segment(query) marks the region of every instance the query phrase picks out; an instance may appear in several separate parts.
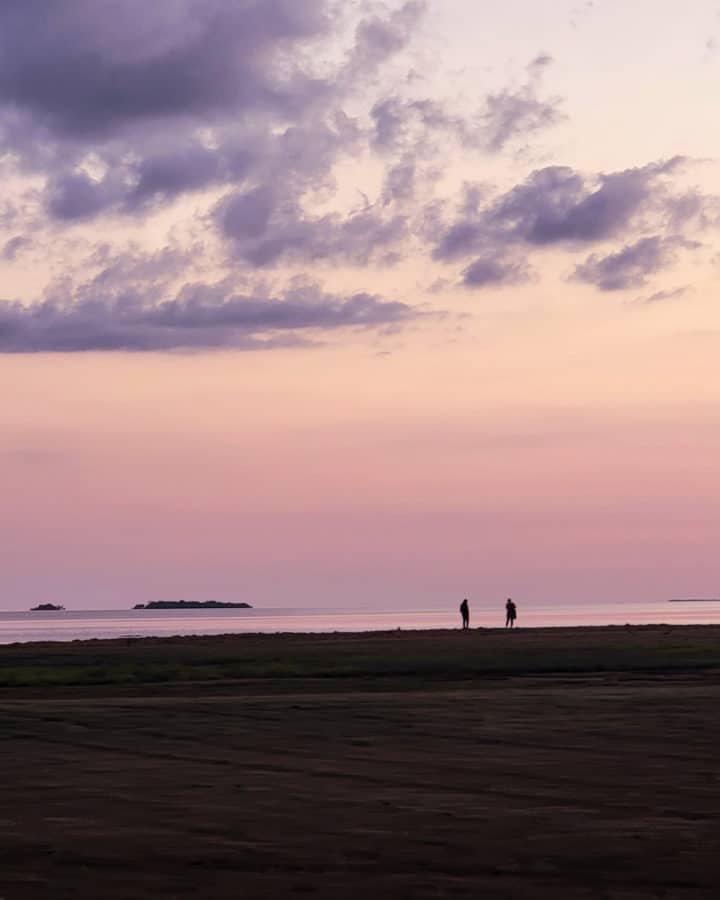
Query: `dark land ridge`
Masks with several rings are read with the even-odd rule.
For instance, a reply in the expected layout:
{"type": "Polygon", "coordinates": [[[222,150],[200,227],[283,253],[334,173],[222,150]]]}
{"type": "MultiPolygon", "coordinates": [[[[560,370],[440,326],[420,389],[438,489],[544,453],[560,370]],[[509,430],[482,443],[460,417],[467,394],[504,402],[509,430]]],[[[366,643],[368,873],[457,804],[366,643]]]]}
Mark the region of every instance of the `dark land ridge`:
{"type": "Polygon", "coordinates": [[[0,646],[0,766],[3,773],[0,855],[0,897],[16,900],[145,900],[161,897],[225,900],[306,896],[322,900],[426,900],[449,897],[458,900],[702,900],[716,896],[720,867],[718,747],[720,743],[720,626],[634,627],[490,630],[345,634],[152,638],[0,646]]]}
{"type": "Polygon", "coordinates": [[[674,598],[668,602],[675,603],[720,603],[720,598],[674,598]]]}
{"type": "Polygon", "coordinates": [[[145,604],[137,604],[132,608],[137,609],[216,609],[239,608],[247,609],[253,607],[249,604],[244,602],[199,601],[152,601],[145,604]]]}
{"type": "Polygon", "coordinates": [[[31,611],[63,611],[65,610],[64,606],[52,604],[53,603],[43,603],[31,608],[30,612],[31,611]]]}

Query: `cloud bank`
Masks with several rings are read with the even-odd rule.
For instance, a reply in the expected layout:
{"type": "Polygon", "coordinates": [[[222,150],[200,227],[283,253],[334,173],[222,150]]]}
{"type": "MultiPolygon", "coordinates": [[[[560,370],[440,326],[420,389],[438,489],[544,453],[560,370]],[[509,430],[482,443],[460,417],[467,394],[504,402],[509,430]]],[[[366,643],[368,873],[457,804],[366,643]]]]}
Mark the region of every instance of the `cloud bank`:
{"type": "Polygon", "coordinates": [[[186,285],[175,299],[154,303],[130,292],[116,297],[79,298],[67,303],[52,299],[29,307],[0,300],[0,352],[11,353],[113,351],[160,351],[215,348],[262,349],[303,343],[307,338],[302,335],[348,328],[370,328],[402,324],[421,315],[402,302],[389,302],[365,293],[358,293],[347,297],[330,295],[313,286],[288,291],[281,297],[235,294],[225,295],[223,286],[186,285]]]}
{"type": "Polygon", "coordinates": [[[480,185],[468,184],[454,211],[444,207],[433,209],[425,224],[434,259],[442,263],[471,259],[462,273],[462,283],[468,287],[482,288],[528,281],[532,276],[531,259],[551,249],[572,253],[578,249],[632,239],[611,252],[591,254],[584,263],[576,266],[572,277],[607,291],[632,289],[645,285],[647,278],[674,264],[680,249],[697,250],[702,244],[685,236],[684,230],[696,230],[699,221],[707,228],[716,203],[714,198],[683,194],[673,187],[673,177],[690,164],[685,158],[678,157],[616,172],[587,175],[568,167],[550,166],[532,172],[525,180],[499,195],[489,197],[480,185]]]}
{"type": "Polygon", "coordinates": [[[606,292],[635,289],[674,263],[679,251],[697,248],[692,232],[717,226],[719,204],[696,191],[682,192],[675,183],[688,161],[676,158],[608,173],[583,172],[563,165],[536,166],[503,184],[470,179],[460,191],[448,184],[454,159],[471,169],[504,155],[520,169],[527,146],[567,118],[563,100],[545,89],[553,59],[542,52],[507,85],[480,90],[467,102],[434,95],[413,53],[428,5],[424,0],[347,4],[327,0],[93,0],[10,0],[0,5],[0,155],[5,176],[17,187],[19,201],[7,204],[0,217],[0,264],[10,267],[42,252],[67,266],[66,276],[35,296],[4,301],[0,309],[0,351],[130,349],[267,345],[300,331],[397,325],[420,315],[404,301],[383,300],[371,275],[412,258],[442,271],[436,279],[473,291],[506,288],[533,280],[541,254],[584,252],[584,261],[573,260],[568,276],[606,292]],[[127,282],[128,241],[114,235],[150,224],[182,252],[148,253],[127,282]],[[321,287],[328,269],[352,272],[353,288],[339,292],[321,287]],[[313,281],[312,296],[296,294],[297,276],[313,281]],[[272,278],[273,290],[252,287],[259,274],[272,278]],[[100,270],[101,283],[78,273],[89,266],[100,270]]]}

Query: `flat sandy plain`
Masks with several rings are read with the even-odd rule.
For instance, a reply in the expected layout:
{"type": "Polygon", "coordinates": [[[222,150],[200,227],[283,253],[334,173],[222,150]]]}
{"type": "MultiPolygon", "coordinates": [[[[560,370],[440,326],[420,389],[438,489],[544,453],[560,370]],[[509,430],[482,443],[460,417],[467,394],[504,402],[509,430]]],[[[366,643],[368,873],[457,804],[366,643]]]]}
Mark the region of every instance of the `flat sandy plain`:
{"type": "Polygon", "coordinates": [[[0,897],[4,900],[134,900],[138,898],[389,898],[624,898],[712,898],[720,888],[720,627],[629,627],[625,628],[263,636],[157,639],[0,647],[0,897]]]}

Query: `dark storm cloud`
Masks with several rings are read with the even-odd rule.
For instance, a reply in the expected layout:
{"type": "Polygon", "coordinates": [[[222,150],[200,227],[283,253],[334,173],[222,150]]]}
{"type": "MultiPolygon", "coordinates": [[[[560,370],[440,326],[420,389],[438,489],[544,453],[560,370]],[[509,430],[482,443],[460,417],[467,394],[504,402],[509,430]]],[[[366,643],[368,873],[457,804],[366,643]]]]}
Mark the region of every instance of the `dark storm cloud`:
{"type": "Polygon", "coordinates": [[[604,256],[593,254],[582,264],[576,267],[574,278],[594,285],[604,291],[614,291],[645,286],[648,277],[668,267],[675,261],[678,249],[685,247],[692,248],[698,245],[676,238],[665,238],[658,236],[642,238],[614,253],[604,256]]]}
{"type": "Polygon", "coordinates": [[[74,299],[67,302],[52,299],[31,307],[0,300],[0,353],[115,351],[160,351],[225,347],[240,349],[252,349],[283,346],[304,341],[303,334],[346,328],[376,328],[404,323],[419,315],[405,303],[388,301],[363,292],[346,297],[328,294],[313,286],[289,289],[279,298],[245,294],[228,294],[224,286],[188,285],[173,299],[148,305],[132,290],[117,296],[74,299]]]}

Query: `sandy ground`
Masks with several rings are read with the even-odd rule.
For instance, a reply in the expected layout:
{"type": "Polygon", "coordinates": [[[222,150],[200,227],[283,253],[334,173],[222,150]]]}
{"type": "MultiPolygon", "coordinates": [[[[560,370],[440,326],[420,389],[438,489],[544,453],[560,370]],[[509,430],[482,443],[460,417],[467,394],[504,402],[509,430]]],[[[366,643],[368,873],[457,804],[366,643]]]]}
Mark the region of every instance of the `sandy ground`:
{"type": "Polygon", "coordinates": [[[720,677],[712,671],[628,675],[622,672],[461,678],[452,682],[355,678],[303,679],[48,689],[4,689],[0,694],[0,899],[5,900],[177,898],[386,898],[707,898],[716,897],[720,875],[720,764],[720,677]]]}

